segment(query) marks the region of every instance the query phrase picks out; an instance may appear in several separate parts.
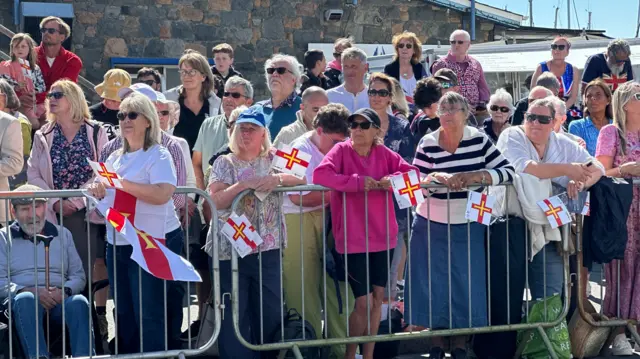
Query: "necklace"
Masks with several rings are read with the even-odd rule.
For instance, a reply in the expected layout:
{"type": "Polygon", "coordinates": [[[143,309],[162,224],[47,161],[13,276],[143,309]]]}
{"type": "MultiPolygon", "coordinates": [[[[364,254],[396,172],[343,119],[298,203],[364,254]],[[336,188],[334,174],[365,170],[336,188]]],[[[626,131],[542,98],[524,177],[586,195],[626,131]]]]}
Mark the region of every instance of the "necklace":
{"type": "Polygon", "coordinates": [[[402,76],[406,79],[408,79],[410,76],[411,75],[407,73],[403,73],[402,76]]]}

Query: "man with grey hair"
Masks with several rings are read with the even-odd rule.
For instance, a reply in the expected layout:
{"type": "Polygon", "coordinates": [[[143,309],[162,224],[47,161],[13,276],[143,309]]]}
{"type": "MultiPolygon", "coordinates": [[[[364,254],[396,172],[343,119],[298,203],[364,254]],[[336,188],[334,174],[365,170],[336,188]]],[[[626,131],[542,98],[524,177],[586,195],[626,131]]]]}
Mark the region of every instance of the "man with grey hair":
{"type": "Polygon", "coordinates": [[[601,53],[590,56],[586,62],[582,78],[582,93],[588,83],[597,78],[601,78],[611,89],[613,93],[621,84],[634,79],[633,71],[630,59],[631,52],[629,43],[623,39],[615,39],[610,42],[605,53],[601,53]]]}
{"type": "Polygon", "coordinates": [[[284,127],[275,139],[273,145],[274,147],[278,147],[283,144],[289,145],[295,140],[309,131],[313,130],[313,122],[320,108],[328,104],[329,100],[325,90],[317,86],[313,86],[306,89],[302,94],[302,103],[298,112],[296,113],[297,119],[294,123],[284,127]]]}
{"type": "Polygon", "coordinates": [[[516,109],[511,124],[515,126],[523,124],[524,119],[524,115],[527,111],[530,103],[536,100],[545,98],[550,96],[554,96],[553,88],[555,88],[556,95],[559,88],[559,83],[557,79],[555,79],[555,83],[550,79],[542,74],[538,79],[535,87],[531,89],[527,98],[522,99],[516,103],[516,109]],[[541,80],[546,86],[539,85],[541,80]]]}
{"type": "Polygon", "coordinates": [[[460,84],[460,94],[466,98],[471,107],[471,112],[475,114],[476,110],[486,111],[486,104],[489,100],[491,93],[486,81],[481,64],[474,58],[468,55],[468,51],[470,47],[470,36],[468,32],[459,29],[454,31],[450,36],[450,41],[451,47],[447,56],[439,58],[431,67],[431,73],[435,73],[442,68],[447,68],[453,70],[456,74],[460,84]]]}
{"type": "Polygon", "coordinates": [[[11,300],[13,317],[10,321],[15,324],[16,331],[26,358],[49,358],[48,348],[43,328],[45,309],[48,313],[51,328],[60,328],[65,321],[71,340],[71,353],[73,357],[95,355],[95,348],[93,332],[89,326],[90,304],[81,293],[85,289],[86,279],[81,259],[75,247],[71,232],[65,228],[48,222],[45,217],[48,200],[36,194],[43,189],[32,185],[24,185],[17,188],[15,192],[26,192],[36,198],[12,198],[11,203],[11,213],[15,220],[8,226],[0,229],[0,300],[5,301],[11,300]],[[48,262],[45,261],[45,247],[48,247],[48,262]],[[48,274],[49,287],[44,286],[48,274]],[[63,302],[65,319],[63,320],[63,302]]]}
{"type": "Polygon", "coordinates": [[[330,103],[338,103],[343,104],[352,114],[359,109],[369,107],[369,100],[365,84],[364,79],[368,71],[367,56],[365,52],[358,48],[352,47],[345,50],[342,54],[342,67],[344,79],[344,83],[341,85],[328,91],[327,93],[330,103]]]}
{"type": "Polygon", "coordinates": [[[553,104],[556,111],[554,121],[554,132],[565,135],[577,143],[582,147],[586,149],[586,142],[580,137],[566,132],[565,125],[567,118],[567,110],[566,103],[561,99],[557,97],[553,96],[548,98],[553,104]]]}

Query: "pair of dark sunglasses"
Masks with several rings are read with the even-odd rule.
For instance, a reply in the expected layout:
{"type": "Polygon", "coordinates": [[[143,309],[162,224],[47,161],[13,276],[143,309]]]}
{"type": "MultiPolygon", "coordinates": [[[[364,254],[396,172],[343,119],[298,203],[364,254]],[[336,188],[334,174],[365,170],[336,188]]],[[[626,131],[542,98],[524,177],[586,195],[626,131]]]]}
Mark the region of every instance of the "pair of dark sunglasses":
{"type": "Polygon", "coordinates": [[[280,75],[282,75],[286,73],[287,72],[291,72],[290,70],[285,67],[276,67],[272,68],[267,68],[266,71],[269,75],[271,75],[275,72],[276,72],[280,75]]]}
{"type": "Polygon", "coordinates": [[[413,47],[413,45],[411,44],[406,44],[406,45],[403,43],[399,43],[397,47],[400,49],[406,48],[405,47],[405,45],[407,49],[412,49],[413,47]]]}
{"type": "Polygon", "coordinates": [[[46,95],[47,98],[52,99],[52,98],[58,100],[65,96],[63,92],[51,92],[46,95]]]}
{"type": "Polygon", "coordinates": [[[372,124],[372,123],[367,121],[363,122],[357,122],[354,121],[350,122],[350,128],[352,129],[356,129],[359,127],[363,130],[367,130],[371,128],[372,124]]]}
{"type": "Polygon", "coordinates": [[[247,97],[237,92],[224,92],[223,97],[231,97],[235,99],[239,99],[241,97],[247,97]]]}
{"type": "Polygon", "coordinates": [[[384,89],[379,90],[371,89],[369,90],[368,91],[368,95],[371,96],[388,97],[390,96],[390,92],[388,90],[384,89]]]}
{"type": "Polygon", "coordinates": [[[142,83],[147,85],[151,87],[157,82],[154,80],[145,80],[143,81],[139,81],[139,83],[142,83]]]}
{"type": "Polygon", "coordinates": [[[124,121],[125,118],[128,118],[130,120],[134,120],[138,118],[139,114],[135,112],[130,112],[126,113],[122,112],[119,112],[117,115],[118,120],[120,121],[124,121]]]}
{"type": "Polygon", "coordinates": [[[565,50],[566,46],[567,45],[561,45],[553,44],[550,46],[552,50],[558,50],[562,51],[565,50]]]}
{"type": "Polygon", "coordinates": [[[460,45],[464,44],[465,41],[459,40],[455,41],[457,40],[451,40],[450,43],[452,45],[456,44],[460,45]]]}
{"type": "Polygon", "coordinates": [[[59,30],[54,28],[46,28],[42,27],[44,28],[40,28],[41,33],[43,34],[47,33],[52,34],[56,34],[54,33],[59,32],[59,30]]]}
{"type": "Polygon", "coordinates": [[[511,110],[507,107],[503,106],[492,105],[491,107],[490,105],[490,110],[495,112],[499,111],[505,113],[507,113],[511,110]]]}
{"type": "Polygon", "coordinates": [[[529,113],[526,114],[526,119],[528,122],[532,122],[537,121],[541,124],[544,125],[551,123],[553,119],[551,116],[533,114],[529,113]]]}

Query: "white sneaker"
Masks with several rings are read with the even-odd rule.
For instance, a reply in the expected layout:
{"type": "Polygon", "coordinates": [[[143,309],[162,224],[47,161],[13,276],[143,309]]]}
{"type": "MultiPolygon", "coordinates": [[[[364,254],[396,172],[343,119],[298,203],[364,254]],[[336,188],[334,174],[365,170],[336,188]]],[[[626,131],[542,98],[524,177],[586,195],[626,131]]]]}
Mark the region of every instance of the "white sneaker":
{"type": "Polygon", "coordinates": [[[617,356],[628,356],[633,354],[633,349],[630,343],[625,334],[620,334],[616,336],[612,345],[612,355],[617,356]]]}

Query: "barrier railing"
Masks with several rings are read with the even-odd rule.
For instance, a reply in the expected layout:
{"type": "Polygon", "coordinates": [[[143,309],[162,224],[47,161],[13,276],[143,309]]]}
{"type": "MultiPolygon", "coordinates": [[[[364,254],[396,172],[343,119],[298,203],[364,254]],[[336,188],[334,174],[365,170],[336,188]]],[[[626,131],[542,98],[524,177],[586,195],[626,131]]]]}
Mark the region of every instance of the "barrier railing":
{"type": "MultiPolygon", "coordinates": [[[[300,233],[300,238],[287,237],[288,244],[299,240],[300,250],[300,258],[295,261],[301,263],[300,269],[302,281],[299,288],[295,288],[296,291],[302,291],[303,302],[301,308],[296,308],[301,314],[303,324],[311,310],[324,313],[322,318],[323,328],[320,332],[324,338],[310,339],[305,338],[294,340],[286,340],[284,336],[286,308],[281,304],[286,302],[285,298],[288,289],[283,282],[283,262],[288,261],[288,254],[283,255],[284,251],[282,243],[283,238],[280,238],[280,246],[276,249],[279,253],[279,265],[277,269],[279,273],[279,288],[266,289],[280,294],[280,299],[278,303],[264,303],[263,298],[263,281],[265,276],[271,277],[275,275],[273,270],[263,274],[263,256],[269,251],[264,251],[259,246],[257,254],[249,254],[258,256],[258,279],[260,290],[250,295],[259,297],[260,328],[259,333],[254,332],[252,336],[254,340],[248,339],[242,331],[246,329],[240,321],[240,291],[246,291],[248,288],[241,288],[240,276],[242,259],[238,258],[238,254],[232,250],[231,259],[231,269],[232,281],[231,304],[233,327],[237,338],[244,347],[257,351],[280,351],[281,355],[290,350],[296,358],[303,358],[302,351],[306,348],[330,346],[337,346],[351,344],[361,344],[373,342],[382,342],[402,340],[410,340],[419,338],[434,337],[465,336],[486,333],[492,333],[512,331],[524,331],[528,333],[533,330],[540,336],[549,352],[550,357],[557,358],[545,329],[555,327],[564,321],[569,309],[568,300],[563,300],[561,312],[553,318],[548,318],[547,301],[544,301],[544,322],[525,324],[528,318],[531,301],[543,298],[532,298],[528,295],[522,300],[524,316],[521,323],[520,318],[508,318],[506,324],[491,325],[491,309],[489,304],[488,325],[473,327],[470,314],[468,327],[450,329],[453,318],[451,307],[452,296],[458,295],[451,288],[451,270],[452,266],[451,258],[457,254],[451,252],[451,225],[448,225],[448,235],[445,239],[448,243],[448,259],[438,258],[433,260],[446,260],[448,268],[448,277],[436,279],[435,284],[439,279],[448,281],[449,293],[448,292],[449,312],[443,314],[448,317],[449,328],[435,328],[426,323],[412,323],[412,315],[405,310],[405,323],[409,325],[408,331],[389,334],[377,334],[372,333],[371,309],[372,301],[367,301],[367,335],[349,336],[350,321],[350,315],[346,315],[346,323],[342,323],[346,329],[346,336],[327,338],[327,328],[331,326],[331,321],[336,319],[327,314],[327,289],[332,286],[331,281],[327,273],[327,261],[328,255],[323,255],[321,261],[322,273],[320,294],[316,293],[305,293],[305,280],[312,280],[307,274],[303,261],[308,260],[303,253],[303,248],[307,247],[307,237],[315,235],[303,229],[303,221],[302,196],[308,192],[319,191],[323,193],[320,209],[316,209],[316,215],[320,215],[322,220],[321,241],[321,253],[328,253],[328,229],[326,225],[329,215],[327,211],[327,204],[324,194],[331,189],[320,186],[310,185],[285,188],[276,188],[273,192],[282,193],[286,196],[290,194],[300,195],[297,212],[289,212],[288,216],[300,215],[300,218],[290,217],[285,219],[280,207],[276,213],[269,213],[268,216],[277,216],[277,228],[283,228],[283,220],[287,222],[287,228],[299,222],[300,230],[294,233],[300,233]],[[277,340],[270,340],[274,333],[264,329],[273,329],[274,323],[265,323],[265,313],[270,314],[266,316],[272,318],[274,314],[267,312],[274,310],[274,305],[279,307],[279,321],[275,332],[280,334],[277,340]],[[306,297],[319,295],[322,303],[322,308],[305,308],[306,297]],[[414,329],[416,325],[420,325],[429,330],[414,329]],[[406,320],[407,316],[410,320],[406,320]]],[[[547,282],[546,263],[547,253],[544,249],[537,255],[542,257],[543,272],[542,277],[544,298],[550,296],[558,294],[569,299],[569,264],[567,251],[568,247],[569,225],[561,227],[562,239],[561,247],[564,250],[560,256],[562,260],[562,273],[555,273],[562,276],[563,283],[561,293],[547,293],[547,282]]],[[[242,215],[248,207],[252,216],[261,213],[262,202],[252,195],[252,190],[245,190],[235,198],[229,210],[219,210],[218,214],[222,220],[231,213],[242,215]],[[249,201],[248,196],[254,199],[249,201]]],[[[368,282],[371,277],[369,257],[373,253],[369,252],[369,211],[381,211],[381,208],[368,208],[368,195],[365,193],[365,207],[363,208],[365,215],[365,224],[364,228],[366,241],[366,277],[368,282]]],[[[406,228],[400,230],[406,233],[408,238],[406,255],[408,272],[407,277],[411,276],[412,261],[422,261],[421,253],[411,253],[412,233],[411,222],[407,220],[406,228]]],[[[475,254],[471,252],[471,229],[470,222],[466,221],[468,249],[467,253],[467,266],[469,296],[468,303],[469,314],[473,304],[471,300],[471,258],[477,259],[475,254]]],[[[392,195],[388,195],[386,201],[386,217],[387,277],[391,270],[390,249],[391,238],[389,238],[389,209],[390,201],[394,201],[392,195]]],[[[488,274],[487,293],[486,293],[489,303],[491,300],[491,268],[488,263],[491,263],[490,253],[491,241],[487,241],[487,258],[481,258],[487,265],[488,274]]],[[[343,192],[342,197],[344,218],[342,220],[342,225],[344,229],[350,224],[349,219],[352,214],[347,211],[346,202],[347,194],[343,192]]],[[[439,187],[442,193],[446,193],[448,199],[452,193],[438,185],[423,185],[423,187],[432,190],[439,187]]],[[[404,297],[404,304],[410,303],[412,299],[411,287],[407,290],[405,286],[404,297]]],[[[507,292],[509,294],[509,278],[510,266],[507,258],[507,267],[505,271],[507,292]]],[[[344,301],[344,307],[348,314],[353,304],[347,295],[344,301]]],[[[248,218],[259,233],[263,224],[263,218],[255,222],[248,218]]],[[[524,235],[525,246],[528,254],[530,246],[528,229],[524,235]]],[[[344,268],[345,279],[349,277],[349,260],[346,256],[344,268]]],[[[343,280],[339,285],[348,293],[350,284],[343,280]]],[[[434,243],[430,229],[427,235],[429,246],[434,243]]],[[[525,265],[525,275],[528,283],[530,277],[527,264],[525,265]]],[[[429,208],[433,197],[429,194],[425,199],[429,208]]],[[[491,238],[491,227],[486,227],[486,238],[491,238]]],[[[386,309],[387,318],[391,318],[391,304],[386,309]]],[[[509,229],[507,228],[506,246],[509,247],[509,229]]],[[[451,207],[447,204],[447,220],[451,213],[451,207]]],[[[531,290],[527,282],[523,295],[531,290]]],[[[510,216],[497,220],[506,221],[508,227],[510,216]]],[[[391,288],[387,285],[386,293],[391,297],[391,288]]],[[[518,348],[518,352],[522,351],[525,342],[522,342],[518,348]]],[[[222,235],[218,235],[218,241],[227,241],[222,235]]],[[[348,238],[345,238],[344,252],[346,253],[348,238]]],[[[388,326],[388,333],[391,333],[391,320],[389,320],[388,326]]],[[[411,217],[411,210],[407,209],[407,218],[411,217]]],[[[412,303],[411,308],[418,307],[419,303],[412,303]]],[[[437,311],[438,309],[429,307],[429,311],[437,311]]],[[[429,280],[429,289],[431,289],[432,280],[429,280]]],[[[332,226],[334,230],[337,224],[333,222],[332,226]]],[[[429,279],[434,274],[429,271],[429,279]]],[[[529,263],[529,256],[527,256],[526,262],[529,263]]],[[[507,201],[508,202],[508,191],[506,191],[507,201]]],[[[429,225],[436,222],[428,221],[429,225]]],[[[398,238],[398,244],[403,239],[398,238]]],[[[507,308],[510,302],[507,298],[507,308]]],[[[336,291],[340,290],[336,286],[336,291]]],[[[243,318],[246,313],[242,313],[243,318]]],[[[431,299],[431,293],[428,298],[431,299]]],[[[225,316],[224,320],[228,320],[225,316]]]]}
{"type": "MultiPolygon", "coordinates": [[[[75,252],[62,247],[65,243],[64,238],[58,240],[59,244],[53,243],[44,230],[43,236],[36,236],[37,245],[33,246],[34,269],[12,273],[11,268],[16,265],[16,258],[22,255],[20,243],[15,241],[9,228],[11,199],[27,199],[31,208],[25,208],[31,220],[21,224],[38,228],[43,214],[36,211],[36,198],[52,199],[85,198],[86,192],[82,190],[51,190],[34,192],[0,192],[0,203],[4,203],[5,221],[0,224],[6,228],[6,243],[0,243],[6,253],[0,254],[0,262],[4,261],[4,273],[0,273],[0,280],[7,281],[1,289],[6,295],[6,309],[2,315],[5,322],[0,331],[9,335],[0,335],[0,351],[8,358],[27,356],[46,356],[43,349],[57,351],[55,356],[64,357],[72,353],[74,357],[105,357],[104,353],[94,353],[101,334],[93,329],[96,316],[93,304],[94,297],[93,262],[87,264],[82,260],[89,261],[96,249],[92,241],[96,227],[89,222],[89,217],[84,211],[80,222],[84,227],[82,235],[75,226],[68,232],[81,237],[72,239],[77,245],[86,246],[86,254],[79,251],[70,259],[69,254],[75,252]],[[80,279],[75,274],[80,273],[78,261],[88,266],[85,289],[79,292],[78,288],[71,288],[74,293],[71,302],[64,293],[59,296],[53,286],[73,286],[72,281],[80,279]],[[13,279],[32,274],[35,279],[33,296],[27,294],[20,298],[19,308],[15,308],[19,294],[17,288],[12,286],[13,279]],[[27,328],[17,322],[15,315],[35,321],[36,326],[27,328]],[[44,330],[46,343],[40,343],[39,330],[44,330]],[[40,249],[40,239],[44,242],[44,260],[40,249]],[[88,309],[88,316],[72,314],[88,309]],[[34,308],[32,313],[23,309],[25,305],[34,308]],[[29,343],[30,353],[25,353],[25,343],[29,343]],[[39,308],[34,302],[38,302],[48,310],[39,308]],[[52,257],[56,251],[60,251],[59,258],[52,257]],[[49,302],[50,298],[57,298],[59,302],[49,302]],[[82,333],[82,327],[88,328],[88,333],[82,333]],[[69,314],[73,316],[73,321],[68,321],[69,314]],[[38,290],[49,287],[50,291],[38,290]],[[44,265],[45,273],[40,270],[44,265]],[[81,302],[88,303],[88,307],[81,302]]],[[[188,283],[158,279],[145,272],[138,265],[137,270],[129,271],[132,288],[124,287],[120,290],[129,291],[138,298],[139,352],[122,354],[118,325],[118,280],[102,281],[101,289],[107,284],[113,285],[114,325],[115,329],[110,358],[158,358],[195,356],[207,352],[214,344],[220,332],[221,325],[218,246],[215,242],[212,248],[212,287],[211,300],[214,313],[213,332],[208,340],[199,340],[203,345],[194,349],[190,327],[191,310],[190,305],[191,289],[188,283]],[[169,317],[175,314],[168,305],[174,298],[168,297],[168,291],[179,293],[182,285],[189,301],[187,308],[187,344],[169,347],[169,317]],[[143,325],[148,318],[144,316],[145,308],[162,300],[164,317],[162,338],[145,338],[150,329],[143,325]],[[161,281],[163,298],[143,298],[143,293],[153,286],[157,290],[161,281]],[[163,348],[155,351],[145,351],[144,344],[149,342],[162,343],[163,348]]],[[[196,188],[176,188],[175,195],[186,195],[193,193],[205,199],[212,209],[211,233],[217,232],[217,213],[213,202],[206,192],[196,188]]],[[[113,261],[106,265],[112,265],[113,278],[117,278],[117,268],[117,248],[126,247],[117,245],[109,253],[105,253],[105,263],[111,253],[113,261]]],[[[188,244],[190,216],[186,216],[186,223],[183,229],[185,248],[188,244]]],[[[56,216],[61,228],[73,218],[62,215],[62,211],[56,216]]],[[[179,328],[183,323],[171,323],[172,328],[179,328]]],[[[179,307],[181,319],[183,309],[180,295],[179,307]]],[[[184,248],[170,249],[180,254],[184,248]]],[[[189,251],[187,247],[185,258],[189,261],[189,251]]],[[[135,312],[136,308],[124,308],[131,311],[135,312]]],[[[58,237],[66,235],[61,233],[56,231],[58,237]]],[[[97,241],[101,245],[106,245],[105,241],[97,241]]],[[[166,246],[171,247],[167,238],[166,246]]],[[[115,228],[106,228],[115,232],[115,228]]]]}

